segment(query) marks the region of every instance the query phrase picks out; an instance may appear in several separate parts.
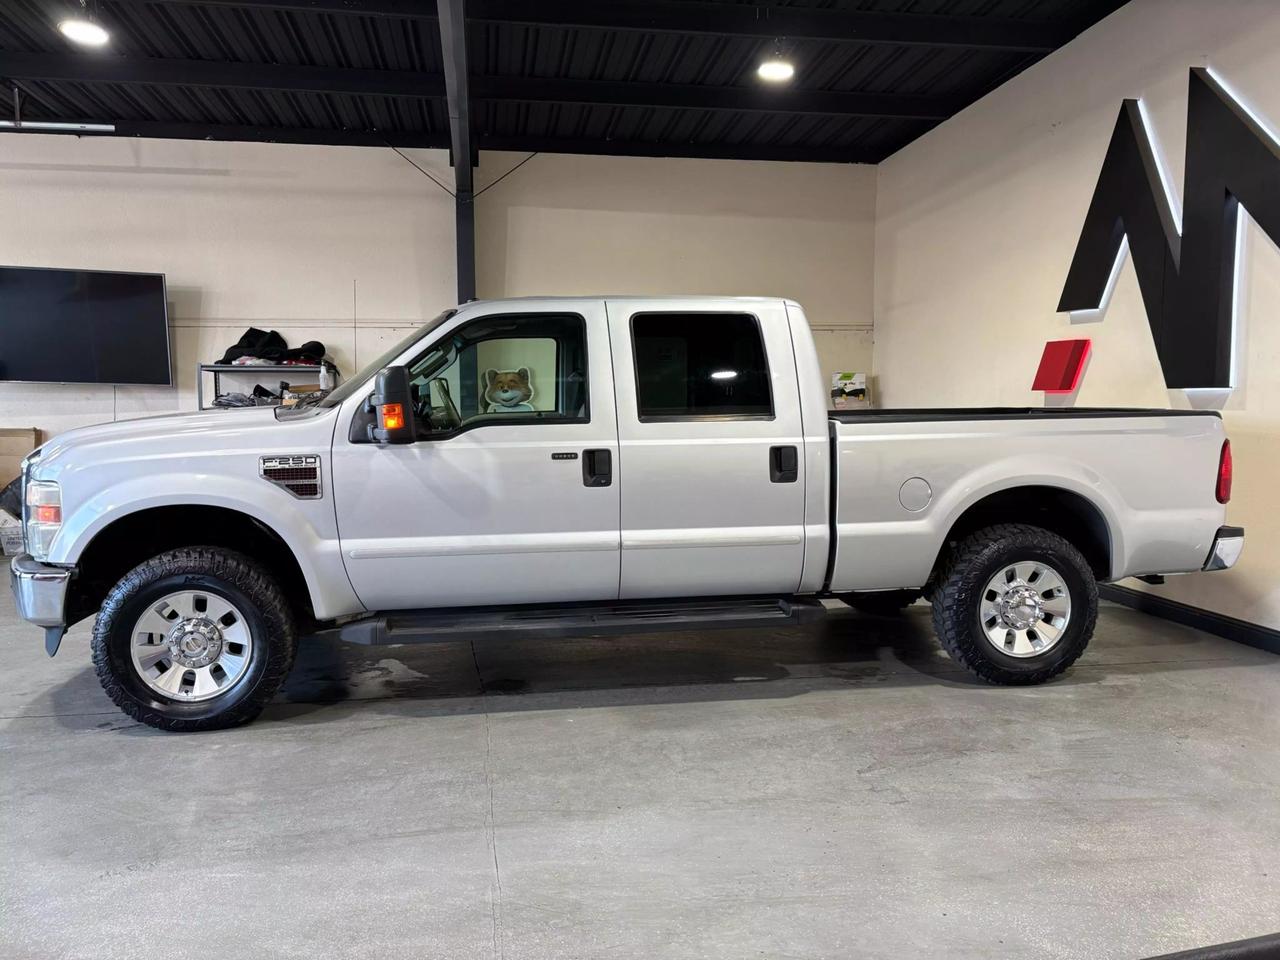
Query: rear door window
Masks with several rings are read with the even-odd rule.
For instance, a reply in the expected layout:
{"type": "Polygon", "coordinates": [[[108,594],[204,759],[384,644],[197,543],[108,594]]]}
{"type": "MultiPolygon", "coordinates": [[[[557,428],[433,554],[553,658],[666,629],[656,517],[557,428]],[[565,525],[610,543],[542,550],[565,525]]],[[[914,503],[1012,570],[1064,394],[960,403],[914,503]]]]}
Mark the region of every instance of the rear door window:
{"type": "Polygon", "coordinates": [[[639,419],[649,421],[731,418],[771,419],[774,414],[767,361],[759,321],[754,315],[742,313],[645,313],[633,315],[631,322],[639,419]]]}

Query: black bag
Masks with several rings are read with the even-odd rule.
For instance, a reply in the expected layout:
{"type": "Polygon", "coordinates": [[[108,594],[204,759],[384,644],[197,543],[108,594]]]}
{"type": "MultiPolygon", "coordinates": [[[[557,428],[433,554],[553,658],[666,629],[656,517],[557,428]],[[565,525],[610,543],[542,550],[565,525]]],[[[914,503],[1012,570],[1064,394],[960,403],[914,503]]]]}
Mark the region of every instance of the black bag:
{"type": "Polygon", "coordinates": [[[325,355],[326,349],[324,344],[318,341],[308,341],[297,348],[286,350],[281,359],[319,364],[325,355]]]}
{"type": "Polygon", "coordinates": [[[287,343],[277,331],[266,332],[252,327],[246,330],[237,343],[226,351],[219,363],[228,364],[241,357],[253,357],[277,362],[284,359],[287,349],[287,343]]]}

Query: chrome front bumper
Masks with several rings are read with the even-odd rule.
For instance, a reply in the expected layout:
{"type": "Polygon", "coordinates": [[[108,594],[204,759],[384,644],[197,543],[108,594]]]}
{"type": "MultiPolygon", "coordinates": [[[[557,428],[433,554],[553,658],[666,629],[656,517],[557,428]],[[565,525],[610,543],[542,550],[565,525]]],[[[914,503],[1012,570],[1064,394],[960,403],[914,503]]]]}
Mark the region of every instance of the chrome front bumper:
{"type": "Polygon", "coordinates": [[[1202,568],[1205,571],[1217,571],[1231,568],[1237,561],[1242,552],[1244,544],[1244,531],[1242,527],[1221,526],[1216,532],[1213,545],[1202,568]]]}
{"type": "Polygon", "coordinates": [[[11,587],[19,615],[25,620],[44,628],[46,652],[51,656],[55,654],[66,630],[65,615],[66,594],[74,571],[40,563],[24,553],[11,561],[11,587]]]}

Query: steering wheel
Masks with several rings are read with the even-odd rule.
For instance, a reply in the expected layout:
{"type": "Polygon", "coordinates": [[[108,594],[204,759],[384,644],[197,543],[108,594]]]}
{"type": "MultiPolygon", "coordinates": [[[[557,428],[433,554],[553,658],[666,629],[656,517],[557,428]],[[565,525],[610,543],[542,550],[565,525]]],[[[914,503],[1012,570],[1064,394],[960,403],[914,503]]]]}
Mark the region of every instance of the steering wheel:
{"type": "Polygon", "coordinates": [[[414,415],[428,429],[432,428],[432,422],[429,389],[420,388],[416,383],[412,387],[414,399],[414,415]]]}
{"type": "MultiPolygon", "coordinates": [[[[452,399],[447,380],[443,378],[437,378],[431,381],[431,385],[436,386],[443,402],[444,423],[439,426],[446,430],[452,430],[461,426],[462,419],[452,399]]],[[[428,388],[426,406],[430,407],[430,392],[428,388]]]]}

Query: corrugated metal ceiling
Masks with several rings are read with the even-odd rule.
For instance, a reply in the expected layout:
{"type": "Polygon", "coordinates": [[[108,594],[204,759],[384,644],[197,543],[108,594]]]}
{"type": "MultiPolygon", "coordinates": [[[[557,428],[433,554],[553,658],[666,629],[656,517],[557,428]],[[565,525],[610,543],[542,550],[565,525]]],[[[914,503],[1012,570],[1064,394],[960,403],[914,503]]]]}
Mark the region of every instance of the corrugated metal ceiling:
{"type": "MultiPolygon", "coordinates": [[[[876,161],[900,148],[1121,5],[1120,0],[804,0],[736,3],[543,0],[534,14],[523,0],[470,0],[467,39],[474,133],[479,147],[574,152],[876,161]],[[909,37],[916,22],[928,26],[930,42],[863,42],[843,36],[793,38],[716,33],[701,16],[726,13],[768,23],[805,11],[908,15],[896,28],[909,37]],[[754,67],[777,46],[797,65],[797,76],[783,95],[761,89],[754,67]],[[976,31],[1040,27],[1049,42],[970,42],[976,31]],[[858,93],[882,97],[864,113],[858,93]],[[660,29],[643,28],[652,9],[660,29]],[[687,11],[690,31],[678,29],[687,11]],[[938,30],[956,41],[938,43],[938,30]]],[[[101,0],[90,5],[113,36],[108,49],[91,53],[74,47],[53,26],[77,4],[72,0],[6,0],[0,7],[0,78],[20,91],[22,119],[115,123],[120,133],[153,136],[445,146],[449,143],[440,27],[431,0],[101,0]],[[196,78],[195,68],[213,65],[223,72],[196,78]]]]}

